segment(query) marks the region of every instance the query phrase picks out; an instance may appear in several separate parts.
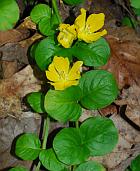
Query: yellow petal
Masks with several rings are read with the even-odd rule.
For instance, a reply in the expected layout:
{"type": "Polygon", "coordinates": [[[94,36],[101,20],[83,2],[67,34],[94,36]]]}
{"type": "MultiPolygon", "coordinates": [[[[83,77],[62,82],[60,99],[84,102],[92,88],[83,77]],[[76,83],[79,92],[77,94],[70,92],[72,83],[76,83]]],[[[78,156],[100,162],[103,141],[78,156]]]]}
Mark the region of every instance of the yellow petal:
{"type": "Polygon", "coordinates": [[[59,30],[62,31],[69,27],[71,25],[67,24],[60,24],[59,26],[59,30]]]}
{"type": "Polygon", "coordinates": [[[77,85],[78,83],[78,81],[64,81],[66,82],[62,82],[50,83],[50,84],[54,86],[55,90],[64,90],[64,89],[73,85],[77,85]]]}
{"type": "Polygon", "coordinates": [[[65,82],[65,88],[69,87],[73,85],[77,85],[79,81],[75,80],[76,81],[69,81],[65,82]]]}
{"type": "Polygon", "coordinates": [[[68,75],[69,80],[75,80],[80,78],[81,77],[80,74],[80,69],[83,63],[82,61],[79,61],[75,62],[73,66],[69,72],[69,77],[68,75]]]}
{"type": "Polygon", "coordinates": [[[107,33],[108,32],[104,29],[103,31],[90,34],[88,34],[82,33],[78,35],[79,39],[81,39],[88,43],[92,43],[92,42],[97,40],[102,36],[106,35],[107,33]]]}
{"type": "Polygon", "coordinates": [[[53,63],[51,63],[48,68],[48,71],[46,71],[46,76],[48,80],[56,82],[57,81],[59,81],[60,77],[59,79],[59,75],[56,70],[53,63]]]}
{"type": "Polygon", "coordinates": [[[63,82],[59,82],[53,83],[50,82],[50,84],[54,86],[55,90],[64,90],[65,88],[64,83],[63,82]]]}
{"type": "Polygon", "coordinates": [[[68,74],[69,68],[69,62],[68,58],[59,57],[55,56],[53,60],[53,62],[54,66],[57,71],[59,75],[61,75],[66,74],[64,75],[68,74]]]}
{"type": "Polygon", "coordinates": [[[67,31],[73,35],[75,40],[77,37],[77,33],[75,29],[75,25],[71,25],[71,26],[67,28],[67,31]]]}
{"type": "MultiPolygon", "coordinates": [[[[59,43],[63,46],[63,47],[68,48],[72,45],[74,39],[75,40],[77,38],[77,34],[75,30],[75,26],[74,25],[70,26],[65,26],[67,27],[63,26],[62,27],[66,29],[62,29],[61,27],[61,30],[57,38],[59,43]]],[[[65,25],[67,24],[62,24],[65,25]]]]}
{"type": "Polygon", "coordinates": [[[75,20],[74,24],[76,28],[77,31],[81,31],[85,29],[86,19],[86,10],[83,8],[81,8],[81,13],[75,20]]]}
{"type": "Polygon", "coordinates": [[[63,47],[68,48],[72,45],[74,39],[72,39],[71,35],[69,35],[63,32],[60,32],[57,38],[58,41],[63,47]]]}
{"type": "Polygon", "coordinates": [[[93,33],[94,32],[95,32],[102,28],[104,24],[105,16],[103,13],[98,13],[100,14],[91,14],[87,19],[86,26],[86,30],[93,33]]]}

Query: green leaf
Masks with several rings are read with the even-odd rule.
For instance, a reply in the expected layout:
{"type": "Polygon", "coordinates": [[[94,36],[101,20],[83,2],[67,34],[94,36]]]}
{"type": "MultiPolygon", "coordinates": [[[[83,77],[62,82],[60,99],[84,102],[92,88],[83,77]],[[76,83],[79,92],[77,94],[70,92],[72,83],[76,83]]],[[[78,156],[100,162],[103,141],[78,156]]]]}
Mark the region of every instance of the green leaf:
{"type": "Polygon", "coordinates": [[[57,29],[59,25],[60,24],[57,16],[55,12],[54,12],[51,17],[51,22],[53,29],[57,29]]]}
{"type": "Polygon", "coordinates": [[[112,74],[107,71],[101,70],[93,70],[95,71],[90,71],[85,73],[81,78],[79,84],[80,87],[82,91],[82,97],[80,101],[83,106],[88,109],[99,109],[104,107],[110,104],[114,101],[118,94],[118,90],[116,82],[112,74]]]}
{"type": "Polygon", "coordinates": [[[38,45],[38,42],[34,43],[30,48],[29,55],[33,60],[35,57],[35,52],[38,45]]]}
{"type": "Polygon", "coordinates": [[[53,147],[57,156],[60,161],[68,165],[72,165],[79,164],[83,162],[88,159],[90,153],[86,145],[82,140],[82,134],[81,134],[79,129],[73,128],[64,128],[58,133],[54,139],[53,143],[53,147]]]}
{"type": "Polygon", "coordinates": [[[140,155],[138,155],[131,163],[130,167],[132,170],[133,171],[140,171],[140,155]]]}
{"type": "Polygon", "coordinates": [[[55,33],[53,29],[52,31],[52,27],[50,18],[45,18],[41,19],[41,21],[39,23],[39,29],[42,34],[46,36],[49,36],[54,34],[55,33]]]}
{"type": "Polygon", "coordinates": [[[140,0],[130,0],[131,6],[138,9],[139,7],[140,9],[140,0]]]}
{"type": "Polygon", "coordinates": [[[40,153],[39,158],[42,164],[46,169],[54,171],[62,171],[65,167],[65,165],[59,161],[56,157],[56,155],[53,150],[54,149],[49,149],[47,150],[42,150],[40,153]]]}
{"type": "Polygon", "coordinates": [[[43,93],[39,92],[34,92],[30,94],[27,96],[27,101],[35,112],[42,113],[44,113],[44,99],[45,97],[43,93]]]}
{"type": "Polygon", "coordinates": [[[128,17],[124,17],[122,20],[123,27],[124,26],[132,27],[133,29],[133,25],[131,19],[128,17]]]}
{"type": "Polygon", "coordinates": [[[15,167],[9,170],[10,171],[29,171],[29,170],[23,167],[19,166],[15,167]]]}
{"type": "Polygon", "coordinates": [[[75,170],[76,171],[105,171],[106,169],[100,164],[95,161],[89,161],[84,163],[83,163],[78,166],[75,170]]]}
{"type": "Polygon", "coordinates": [[[88,148],[90,151],[90,156],[99,156],[104,155],[111,152],[116,145],[118,141],[118,133],[117,129],[114,124],[113,121],[107,118],[103,117],[93,117],[95,118],[90,118],[83,122],[81,126],[80,127],[81,134],[83,135],[84,143],[88,148]]]}
{"type": "Polygon", "coordinates": [[[81,106],[78,103],[81,97],[81,91],[79,87],[77,86],[72,86],[66,89],[61,91],[57,90],[49,90],[46,95],[45,98],[45,102],[44,104],[46,112],[53,118],[61,122],[65,122],[69,120],[71,121],[75,121],[80,117],[82,110],[81,106]]]}
{"type": "Polygon", "coordinates": [[[92,43],[88,44],[84,42],[78,42],[74,45],[72,49],[73,49],[73,55],[78,58],[78,59],[83,61],[85,65],[90,66],[98,67],[106,64],[110,55],[110,48],[107,42],[104,38],[100,38],[100,39],[92,43]]]}
{"type": "Polygon", "coordinates": [[[56,57],[57,56],[68,57],[69,59],[70,60],[71,60],[73,55],[73,51],[72,48],[65,48],[58,46],[57,45],[55,52],[56,57]]]}
{"type": "Polygon", "coordinates": [[[37,158],[39,156],[41,143],[40,142],[39,138],[37,137],[38,136],[32,133],[26,133],[22,135],[17,139],[16,144],[16,151],[15,151],[17,156],[24,160],[33,160],[37,158]]]}
{"type": "Polygon", "coordinates": [[[46,36],[49,36],[54,35],[57,30],[58,26],[59,26],[59,22],[57,17],[55,13],[51,15],[51,18],[49,18],[45,17],[40,20],[39,25],[39,29],[42,34],[46,36]]]}
{"type": "Polygon", "coordinates": [[[5,31],[9,29],[12,29],[17,21],[18,21],[19,17],[19,8],[15,0],[1,0],[0,3],[0,29],[1,31],[5,31]]]}
{"type": "Polygon", "coordinates": [[[133,10],[137,16],[140,16],[140,8],[133,8],[133,10]]]}
{"type": "Polygon", "coordinates": [[[37,25],[41,19],[46,18],[50,18],[51,16],[51,8],[47,5],[43,4],[39,4],[35,6],[32,10],[30,14],[30,16],[33,22],[35,22],[37,25]]]}
{"type": "Polygon", "coordinates": [[[35,59],[37,64],[41,70],[46,70],[48,65],[49,65],[51,61],[51,57],[54,55],[55,49],[55,43],[53,39],[51,38],[45,38],[47,39],[42,39],[44,40],[40,41],[36,49],[35,54],[35,59]]]}
{"type": "Polygon", "coordinates": [[[132,27],[133,28],[137,26],[137,22],[133,19],[129,17],[124,17],[122,20],[122,24],[125,26],[132,27]]]}
{"type": "Polygon", "coordinates": [[[84,3],[85,0],[63,0],[66,4],[71,5],[77,5],[83,3],[84,3]]]}

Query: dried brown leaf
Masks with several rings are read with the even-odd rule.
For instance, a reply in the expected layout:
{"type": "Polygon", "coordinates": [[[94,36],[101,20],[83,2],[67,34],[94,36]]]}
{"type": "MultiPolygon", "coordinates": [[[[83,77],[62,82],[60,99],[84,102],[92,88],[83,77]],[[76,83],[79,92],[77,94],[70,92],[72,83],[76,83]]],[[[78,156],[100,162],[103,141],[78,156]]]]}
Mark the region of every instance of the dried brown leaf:
{"type": "Polygon", "coordinates": [[[112,36],[108,36],[107,39],[110,45],[111,49],[111,56],[107,64],[101,68],[112,72],[115,76],[117,81],[120,89],[121,89],[126,86],[136,84],[140,84],[140,66],[139,68],[140,62],[140,55],[139,50],[140,52],[140,46],[138,42],[122,41],[119,40],[119,39],[112,36]]]}
{"type": "Polygon", "coordinates": [[[21,29],[17,30],[18,29],[11,29],[13,30],[4,31],[0,31],[0,46],[1,46],[7,43],[11,43],[18,42],[27,38],[27,36],[28,38],[30,33],[29,30],[25,29],[21,29]]]}
{"type": "Polygon", "coordinates": [[[6,78],[4,79],[9,78],[15,74],[18,70],[17,61],[2,61],[0,62],[2,69],[2,78],[6,78]]]}
{"type": "Polygon", "coordinates": [[[27,67],[12,76],[11,78],[7,79],[1,80],[0,85],[0,118],[3,117],[7,116],[9,113],[11,116],[11,112],[15,117],[20,117],[21,113],[22,115],[21,102],[21,98],[25,96],[27,94],[32,92],[39,91],[41,88],[40,82],[34,76],[32,68],[29,66],[27,66],[27,67]]]}

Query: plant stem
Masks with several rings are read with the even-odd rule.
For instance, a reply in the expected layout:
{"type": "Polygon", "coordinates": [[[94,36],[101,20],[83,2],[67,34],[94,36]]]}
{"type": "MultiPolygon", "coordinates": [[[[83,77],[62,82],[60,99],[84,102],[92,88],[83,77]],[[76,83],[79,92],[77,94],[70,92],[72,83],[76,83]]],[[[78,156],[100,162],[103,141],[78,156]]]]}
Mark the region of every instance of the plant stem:
{"type": "Polygon", "coordinates": [[[60,23],[62,23],[62,21],[61,17],[59,13],[59,11],[56,0],[52,0],[52,5],[56,15],[59,22],[60,23]]]}
{"type": "Polygon", "coordinates": [[[39,161],[37,166],[35,170],[35,171],[39,171],[40,170],[41,162],[39,161]]]}
{"type": "Polygon", "coordinates": [[[75,123],[75,127],[78,128],[79,128],[79,121],[76,121],[75,123]]]}
{"type": "Polygon", "coordinates": [[[48,136],[49,128],[50,118],[48,117],[44,119],[44,123],[43,132],[43,138],[42,149],[46,149],[46,145],[48,136]]]}
{"type": "Polygon", "coordinates": [[[71,171],[74,171],[76,169],[76,165],[72,165],[74,166],[71,166],[71,171]]]}
{"type": "MultiPolygon", "coordinates": [[[[48,117],[46,118],[44,118],[44,122],[43,131],[43,138],[42,149],[46,149],[47,140],[48,136],[49,128],[50,118],[48,117]]],[[[39,171],[40,170],[41,162],[39,161],[37,166],[35,170],[35,171],[39,171]]]]}
{"type": "MultiPolygon", "coordinates": [[[[75,123],[75,126],[78,130],[79,126],[79,122],[78,119],[75,123]]],[[[72,165],[74,166],[71,166],[71,171],[74,171],[75,170],[77,166],[76,165],[72,165]]]]}

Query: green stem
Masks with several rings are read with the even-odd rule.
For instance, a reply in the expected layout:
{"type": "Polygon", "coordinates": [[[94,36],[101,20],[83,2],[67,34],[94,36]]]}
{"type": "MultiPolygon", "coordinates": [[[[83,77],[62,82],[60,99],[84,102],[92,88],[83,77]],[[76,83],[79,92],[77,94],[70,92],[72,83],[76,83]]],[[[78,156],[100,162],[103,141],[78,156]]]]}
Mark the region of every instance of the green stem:
{"type": "Polygon", "coordinates": [[[41,162],[39,161],[37,166],[35,170],[35,171],[39,171],[40,170],[41,162]]]}
{"type": "Polygon", "coordinates": [[[44,121],[43,134],[43,138],[42,149],[46,149],[46,145],[49,131],[49,127],[50,119],[48,116],[47,119],[46,117],[44,121]]]}
{"type": "Polygon", "coordinates": [[[75,123],[75,127],[78,128],[79,128],[79,121],[76,121],[75,123]]]}
{"type": "MultiPolygon", "coordinates": [[[[48,117],[44,119],[43,133],[43,138],[42,149],[46,149],[47,140],[49,131],[49,128],[50,118],[48,117]]],[[[39,161],[37,166],[35,170],[35,171],[39,171],[40,170],[41,162],[39,161]]]]}
{"type": "MultiPolygon", "coordinates": [[[[74,171],[75,170],[77,166],[76,165],[72,165],[74,166],[71,166],[71,171],[74,171]]],[[[75,127],[78,128],[79,128],[79,123],[78,119],[75,123],[75,127]]]]}
{"type": "Polygon", "coordinates": [[[59,11],[56,0],[52,0],[52,5],[56,15],[59,22],[60,23],[62,23],[62,21],[61,17],[59,13],[59,11]]]}
{"type": "Polygon", "coordinates": [[[74,171],[76,169],[76,165],[74,165],[71,167],[71,171],[74,171]]]}

